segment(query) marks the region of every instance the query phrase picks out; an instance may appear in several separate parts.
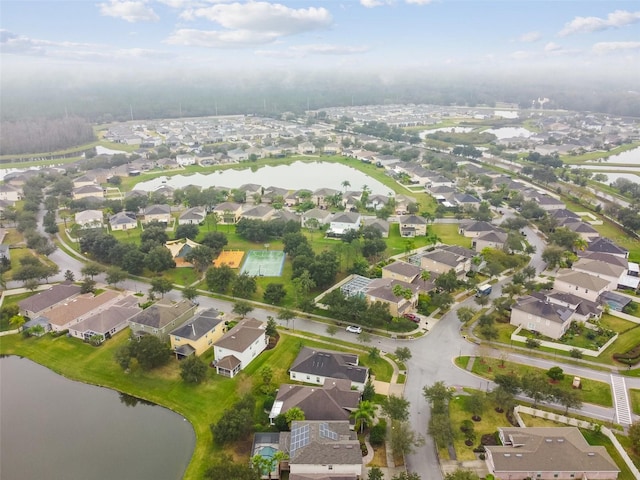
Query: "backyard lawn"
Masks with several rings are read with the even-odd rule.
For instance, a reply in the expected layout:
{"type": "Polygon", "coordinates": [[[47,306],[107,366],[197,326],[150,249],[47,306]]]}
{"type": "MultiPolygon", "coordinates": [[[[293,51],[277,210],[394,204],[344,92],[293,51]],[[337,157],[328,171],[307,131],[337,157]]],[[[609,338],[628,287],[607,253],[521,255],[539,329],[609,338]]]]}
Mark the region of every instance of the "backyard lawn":
{"type": "Polygon", "coordinates": [[[463,236],[458,233],[458,224],[447,224],[433,223],[435,224],[430,224],[428,228],[430,233],[436,234],[442,243],[449,245],[457,245],[468,248],[471,248],[472,243],[472,239],[463,236]]]}
{"type": "MultiPolygon", "coordinates": [[[[527,373],[536,373],[544,375],[546,371],[542,369],[512,362],[500,359],[476,357],[472,370],[473,373],[488,379],[493,380],[496,374],[515,374],[519,377],[527,373]],[[504,363],[504,367],[500,366],[504,363]]],[[[610,386],[605,383],[585,378],[582,378],[582,401],[608,407],[613,406],[610,386]]],[[[569,375],[565,375],[558,385],[567,388],[571,388],[573,376],[569,375]]]]}

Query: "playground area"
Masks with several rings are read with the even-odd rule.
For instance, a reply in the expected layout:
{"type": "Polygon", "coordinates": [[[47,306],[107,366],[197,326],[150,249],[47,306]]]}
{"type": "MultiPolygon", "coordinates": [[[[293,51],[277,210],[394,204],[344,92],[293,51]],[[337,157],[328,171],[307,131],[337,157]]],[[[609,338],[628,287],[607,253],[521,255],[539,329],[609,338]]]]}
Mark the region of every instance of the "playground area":
{"type": "Polygon", "coordinates": [[[212,264],[216,267],[219,267],[225,264],[232,268],[239,268],[240,265],[244,256],[244,251],[240,250],[223,250],[212,264]]]}
{"type": "Polygon", "coordinates": [[[253,276],[277,277],[281,276],[285,258],[285,254],[283,251],[257,250],[251,250],[248,253],[243,265],[241,272],[253,276]]]}

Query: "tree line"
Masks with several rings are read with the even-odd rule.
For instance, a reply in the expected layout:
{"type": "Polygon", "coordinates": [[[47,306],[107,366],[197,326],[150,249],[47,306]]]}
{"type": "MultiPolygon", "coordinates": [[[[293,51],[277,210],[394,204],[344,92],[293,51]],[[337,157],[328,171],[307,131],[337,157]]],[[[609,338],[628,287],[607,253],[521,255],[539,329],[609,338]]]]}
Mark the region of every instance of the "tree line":
{"type": "Polygon", "coordinates": [[[86,120],[76,116],[53,119],[43,117],[0,122],[0,155],[23,154],[49,152],[66,149],[94,141],[95,137],[92,127],[86,120]]]}

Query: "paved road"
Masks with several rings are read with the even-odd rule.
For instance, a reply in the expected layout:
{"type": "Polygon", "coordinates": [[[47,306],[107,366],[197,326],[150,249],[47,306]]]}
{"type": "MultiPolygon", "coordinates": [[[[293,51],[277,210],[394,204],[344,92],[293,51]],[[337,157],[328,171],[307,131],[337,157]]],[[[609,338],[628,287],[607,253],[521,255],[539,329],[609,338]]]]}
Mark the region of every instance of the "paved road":
{"type": "MultiPolygon", "coordinates": [[[[437,480],[442,478],[434,443],[427,432],[430,410],[422,395],[423,387],[442,379],[450,386],[463,386],[487,390],[492,387],[491,383],[455,366],[452,360],[458,355],[478,355],[478,346],[465,339],[461,338],[456,310],[462,306],[475,306],[474,298],[470,297],[456,305],[438,321],[429,325],[429,334],[414,340],[406,341],[374,336],[370,344],[391,353],[399,346],[410,346],[413,356],[407,363],[409,372],[405,389],[405,396],[410,402],[410,421],[413,428],[426,439],[426,444],[406,458],[408,470],[420,473],[424,479],[437,480]]],[[[511,360],[548,369],[555,365],[561,366],[567,373],[609,382],[609,374],[559,362],[528,357],[516,352],[509,355],[511,360]]],[[[61,272],[70,269],[79,276],[83,264],[59,248],[49,257],[59,265],[61,272]]],[[[529,242],[536,247],[536,252],[532,257],[531,263],[539,273],[544,270],[545,264],[541,259],[544,243],[532,228],[526,227],[524,231],[529,242]]],[[[293,329],[322,335],[326,335],[326,325],[303,318],[295,318],[287,326],[293,329]]],[[[615,409],[584,405],[579,413],[608,422],[615,416],[615,409]]],[[[230,313],[233,307],[233,302],[201,296],[199,300],[201,308],[215,308],[223,312],[230,313]]],[[[122,286],[132,291],[147,292],[148,284],[128,279],[122,286]]],[[[276,316],[276,312],[262,308],[257,308],[250,314],[261,320],[267,320],[268,316],[276,316]]],[[[340,329],[334,337],[353,342],[357,336],[340,329]]],[[[501,295],[502,286],[511,280],[507,279],[494,284],[491,299],[501,295]]],[[[627,388],[640,388],[640,379],[627,378],[627,388]]],[[[182,298],[180,292],[175,290],[165,296],[174,299],[182,298]]],[[[503,209],[505,218],[514,214],[507,209],[503,209]]]]}

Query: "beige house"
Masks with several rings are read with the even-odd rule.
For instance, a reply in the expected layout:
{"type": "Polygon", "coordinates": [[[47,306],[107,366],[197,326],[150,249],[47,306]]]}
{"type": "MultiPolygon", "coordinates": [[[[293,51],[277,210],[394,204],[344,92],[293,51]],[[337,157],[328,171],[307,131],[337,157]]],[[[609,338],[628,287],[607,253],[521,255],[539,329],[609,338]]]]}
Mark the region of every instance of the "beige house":
{"type": "Polygon", "coordinates": [[[133,334],[138,337],[145,334],[152,334],[162,339],[166,339],[167,335],[174,329],[193,317],[196,306],[189,301],[185,300],[174,302],[165,298],[157,302],[153,305],[140,312],[135,316],[128,320],[129,325],[133,334]]]}
{"type": "Polygon", "coordinates": [[[483,249],[487,248],[502,249],[507,241],[507,233],[500,231],[496,230],[489,232],[485,233],[477,237],[473,238],[472,245],[476,252],[482,252],[483,249]]]}
{"type": "Polygon", "coordinates": [[[602,261],[588,259],[582,258],[572,265],[572,270],[585,273],[608,281],[609,285],[608,289],[611,291],[617,289],[621,282],[622,277],[627,274],[627,268],[602,261]]]}
{"type": "Polygon", "coordinates": [[[396,261],[388,265],[387,265],[382,268],[382,278],[397,280],[408,283],[412,283],[416,278],[420,278],[423,269],[415,265],[401,261],[396,261]]]}
{"type": "Polygon", "coordinates": [[[458,277],[461,277],[471,270],[471,259],[470,257],[442,249],[438,249],[425,253],[421,258],[421,267],[431,272],[441,274],[446,273],[453,269],[458,277]]]}
{"type": "Polygon", "coordinates": [[[610,291],[610,282],[608,281],[580,271],[566,271],[566,273],[562,273],[555,278],[554,285],[554,289],[564,292],[573,294],[591,301],[596,302],[600,294],[606,291],[610,291]]]}
{"type": "Polygon", "coordinates": [[[526,330],[538,332],[543,335],[554,339],[558,339],[567,331],[571,324],[573,318],[574,310],[568,307],[552,303],[533,297],[528,296],[520,299],[517,303],[512,306],[510,324],[516,326],[521,326],[526,330]]]}
{"type": "Polygon", "coordinates": [[[212,211],[218,215],[219,222],[217,223],[224,224],[235,224],[241,218],[242,210],[242,205],[238,203],[230,202],[224,202],[217,205],[212,211]]]}
{"type": "Polygon", "coordinates": [[[409,215],[405,216],[401,216],[399,219],[399,223],[400,233],[402,237],[406,237],[425,236],[427,232],[427,222],[425,218],[414,215],[409,215]]]}
{"type": "Polygon", "coordinates": [[[67,303],[80,294],[81,287],[70,282],[64,282],[53,286],[46,290],[37,293],[23,300],[18,303],[20,315],[33,319],[43,314],[58,305],[63,303],[67,303]]]}
{"type": "Polygon", "coordinates": [[[388,304],[390,313],[395,317],[401,316],[414,310],[418,302],[418,296],[420,289],[419,285],[409,283],[389,278],[380,278],[378,279],[373,279],[369,284],[365,292],[366,298],[369,303],[373,303],[377,301],[388,304]],[[399,286],[407,293],[407,297],[403,295],[396,295],[393,288],[399,286]]]}
{"type": "Polygon", "coordinates": [[[144,209],[144,223],[147,224],[153,221],[157,221],[166,225],[172,224],[171,209],[169,205],[155,204],[157,205],[152,205],[144,209]]]}
{"type": "Polygon", "coordinates": [[[577,427],[545,427],[522,428],[510,427],[498,429],[502,446],[486,446],[486,465],[490,473],[501,479],[518,479],[527,478],[545,480],[583,480],[587,479],[616,480],[620,471],[604,446],[590,446],[577,427]]]}
{"type": "Polygon", "coordinates": [[[104,189],[100,186],[96,184],[91,185],[87,185],[76,188],[73,189],[72,197],[76,200],[90,197],[103,198],[104,196],[104,189]]]}
{"type": "Polygon", "coordinates": [[[21,199],[22,195],[22,189],[11,185],[5,184],[0,186],[0,200],[8,201],[9,202],[14,203],[21,199]]]}
{"type": "Polygon", "coordinates": [[[53,331],[58,332],[69,329],[76,324],[92,316],[109,308],[122,299],[121,293],[110,290],[107,290],[99,295],[89,294],[80,295],[64,303],[59,304],[55,307],[41,315],[47,319],[53,331]]]}

